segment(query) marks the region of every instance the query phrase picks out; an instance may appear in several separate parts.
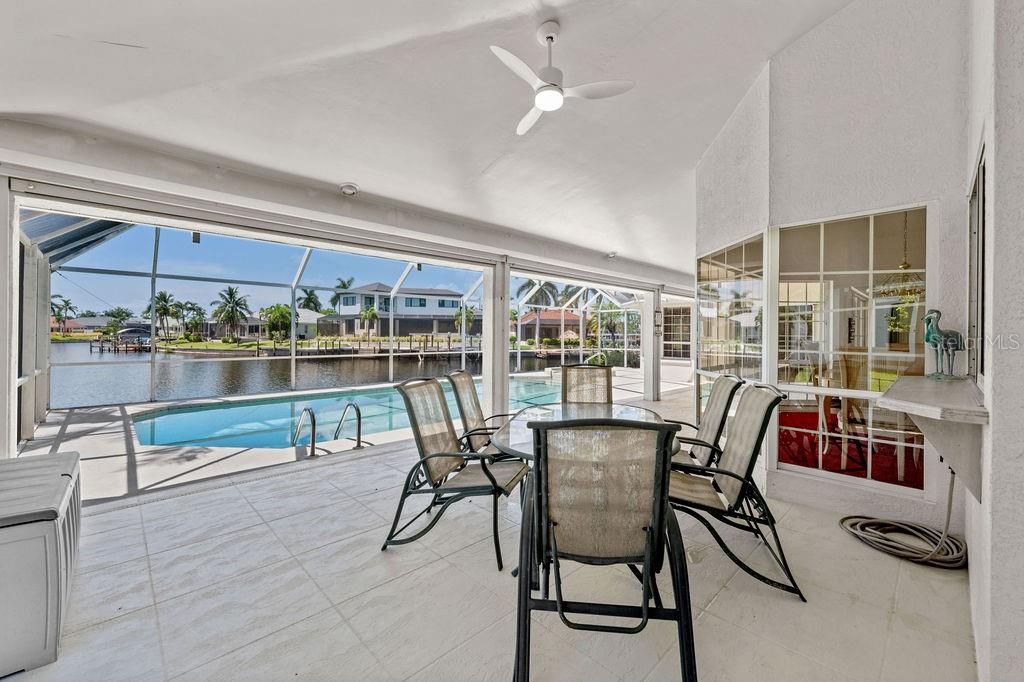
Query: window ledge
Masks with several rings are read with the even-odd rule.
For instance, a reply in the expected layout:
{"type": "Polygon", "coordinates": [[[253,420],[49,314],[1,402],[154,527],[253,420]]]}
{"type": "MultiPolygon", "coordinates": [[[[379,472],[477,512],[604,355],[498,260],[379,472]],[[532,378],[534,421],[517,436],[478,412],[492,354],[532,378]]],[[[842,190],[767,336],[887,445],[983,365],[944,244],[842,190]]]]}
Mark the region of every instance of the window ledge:
{"type": "Polygon", "coordinates": [[[918,416],[932,419],[983,425],[988,423],[989,417],[988,411],[985,407],[982,393],[975,383],[969,380],[957,381],[945,381],[933,380],[926,377],[901,377],[876,402],[879,407],[904,412],[912,416],[918,416]]]}
{"type": "Polygon", "coordinates": [[[989,412],[984,406],[983,394],[973,381],[939,381],[921,377],[904,377],[897,380],[876,402],[878,407],[907,413],[950,468],[957,473],[966,488],[977,500],[981,502],[981,445],[982,427],[989,422],[989,412]]]}

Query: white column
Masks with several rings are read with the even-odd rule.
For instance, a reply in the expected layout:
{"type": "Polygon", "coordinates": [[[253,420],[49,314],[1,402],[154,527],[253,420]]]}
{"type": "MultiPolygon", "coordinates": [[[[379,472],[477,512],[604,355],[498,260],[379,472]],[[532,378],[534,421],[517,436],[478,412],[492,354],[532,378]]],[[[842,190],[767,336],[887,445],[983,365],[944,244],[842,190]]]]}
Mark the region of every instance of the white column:
{"type": "Polygon", "coordinates": [[[295,390],[297,386],[297,310],[296,305],[297,299],[296,292],[312,253],[312,248],[307,248],[304,253],[291,283],[290,289],[291,311],[290,338],[290,386],[291,390],[295,390]]]}
{"type": "Polygon", "coordinates": [[[579,328],[578,361],[582,364],[584,357],[585,320],[586,311],[584,307],[580,306],[578,309],[579,321],[579,328]]]}
{"type": "Polygon", "coordinates": [[[559,364],[565,364],[565,307],[563,306],[560,311],[560,353],[559,364]]]}
{"type": "Polygon", "coordinates": [[[39,373],[36,378],[36,390],[35,419],[37,423],[44,421],[49,406],[50,376],[49,306],[50,296],[50,280],[49,261],[37,250],[38,265],[37,269],[36,326],[36,367],[39,373]]]}
{"type": "Polygon", "coordinates": [[[628,368],[629,335],[628,330],[628,311],[624,308],[622,311],[622,326],[623,362],[623,368],[628,368]]]}
{"type": "Polygon", "coordinates": [[[17,343],[16,336],[19,303],[17,294],[19,277],[18,248],[18,237],[15,229],[13,201],[8,190],[8,176],[0,176],[0,358],[4,359],[0,365],[0,458],[12,457],[15,453],[17,434],[16,422],[17,388],[17,343]]]}
{"type": "MultiPolygon", "coordinates": [[[[468,331],[467,330],[466,312],[470,297],[483,285],[484,277],[482,274],[461,298],[459,313],[461,317],[460,321],[461,343],[460,347],[461,357],[461,369],[466,370],[466,347],[468,331]]],[[[437,329],[437,321],[435,318],[434,323],[434,328],[435,334],[437,329]]]]}
{"type": "Polygon", "coordinates": [[[645,292],[641,305],[641,353],[644,382],[644,399],[651,401],[660,400],[660,384],[661,370],[660,347],[662,340],[662,307],[660,289],[652,292],[645,292]]]}
{"type": "Polygon", "coordinates": [[[510,369],[510,322],[509,318],[510,302],[510,272],[508,264],[503,261],[484,272],[482,343],[483,406],[486,414],[505,413],[508,407],[508,385],[510,369]]]}
{"type": "Polygon", "coordinates": [[[297,384],[296,378],[297,370],[297,343],[296,339],[297,327],[296,317],[297,313],[296,304],[297,300],[296,293],[296,287],[293,285],[290,289],[290,305],[291,317],[289,343],[290,359],[290,389],[295,391],[297,384]]]}
{"type": "Polygon", "coordinates": [[[417,263],[409,262],[401,275],[393,286],[390,293],[389,302],[389,382],[394,382],[394,341],[395,327],[394,316],[397,305],[397,297],[399,290],[413,269],[417,267],[417,263]]]}
{"type": "MultiPolygon", "coordinates": [[[[32,249],[26,248],[21,279],[20,301],[21,305],[21,328],[20,351],[20,366],[19,372],[21,377],[33,377],[36,365],[35,355],[36,347],[35,339],[36,321],[37,276],[36,271],[37,263],[32,249]]],[[[22,384],[19,420],[19,439],[32,440],[35,423],[34,415],[35,397],[35,379],[31,378],[22,384]]]]}
{"type": "Polygon", "coordinates": [[[159,253],[160,227],[155,227],[154,232],[154,240],[151,272],[150,313],[151,322],[150,327],[150,357],[149,370],[150,382],[149,401],[155,401],[156,377],[155,363],[157,352],[157,321],[158,317],[155,308],[156,286],[157,280],[156,276],[159,253]]]}

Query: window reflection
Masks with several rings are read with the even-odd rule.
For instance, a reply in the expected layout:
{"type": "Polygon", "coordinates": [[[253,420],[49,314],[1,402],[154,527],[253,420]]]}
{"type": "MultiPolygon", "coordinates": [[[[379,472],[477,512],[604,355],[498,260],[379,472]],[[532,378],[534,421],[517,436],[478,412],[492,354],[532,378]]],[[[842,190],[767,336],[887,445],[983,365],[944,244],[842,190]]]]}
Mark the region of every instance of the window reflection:
{"type": "Polygon", "coordinates": [[[915,488],[923,489],[923,439],[906,414],[876,410],[873,399],[889,388],[899,376],[924,374],[923,324],[925,292],[926,210],[918,209],[782,229],[779,234],[778,357],[778,383],[814,387],[812,394],[791,394],[780,410],[779,462],[915,488]]]}
{"type": "Polygon", "coordinates": [[[761,380],[762,376],[762,355],[764,287],[763,276],[763,238],[759,236],[699,259],[697,270],[697,307],[699,311],[699,340],[698,369],[715,372],[730,372],[745,378],[761,380]]]}

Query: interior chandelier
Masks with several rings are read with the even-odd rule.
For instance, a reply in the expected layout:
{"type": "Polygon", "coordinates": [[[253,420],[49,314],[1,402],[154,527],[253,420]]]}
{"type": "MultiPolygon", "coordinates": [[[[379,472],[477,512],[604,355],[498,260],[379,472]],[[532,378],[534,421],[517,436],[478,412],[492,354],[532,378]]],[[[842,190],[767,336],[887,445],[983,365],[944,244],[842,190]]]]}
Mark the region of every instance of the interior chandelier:
{"type": "Polygon", "coordinates": [[[905,211],[903,229],[903,258],[898,267],[898,272],[887,275],[875,288],[874,296],[886,298],[896,297],[906,301],[910,299],[922,299],[925,293],[925,282],[916,272],[910,272],[911,266],[908,261],[908,212],[905,211]]]}

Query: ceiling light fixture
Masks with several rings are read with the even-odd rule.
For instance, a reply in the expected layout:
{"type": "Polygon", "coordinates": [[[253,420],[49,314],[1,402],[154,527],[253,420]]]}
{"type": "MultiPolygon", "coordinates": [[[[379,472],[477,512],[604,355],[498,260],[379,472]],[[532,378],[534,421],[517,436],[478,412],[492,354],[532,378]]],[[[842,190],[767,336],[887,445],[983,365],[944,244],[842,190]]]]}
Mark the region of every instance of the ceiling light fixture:
{"type": "Polygon", "coordinates": [[[609,259],[614,259],[616,256],[617,258],[617,252],[610,252],[605,256],[609,259]]]}
{"type": "Polygon", "coordinates": [[[554,111],[560,109],[564,101],[563,91],[555,85],[549,85],[540,88],[535,94],[535,105],[537,109],[546,112],[554,111]]]}
{"type": "Polygon", "coordinates": [[[343,195],[348,196],[353,196],[359,193],[359,186],[355,183],[347,182],[340,185],[340,190],[343,195]]]}

